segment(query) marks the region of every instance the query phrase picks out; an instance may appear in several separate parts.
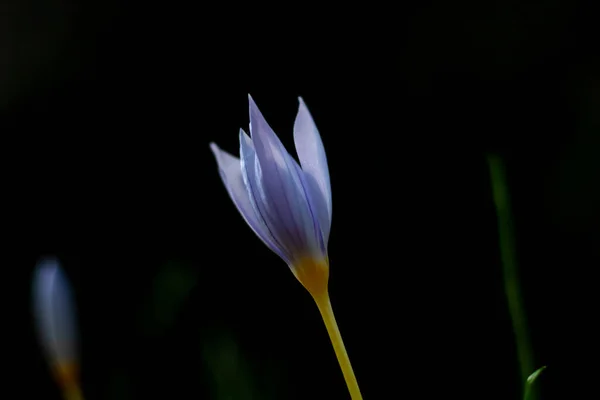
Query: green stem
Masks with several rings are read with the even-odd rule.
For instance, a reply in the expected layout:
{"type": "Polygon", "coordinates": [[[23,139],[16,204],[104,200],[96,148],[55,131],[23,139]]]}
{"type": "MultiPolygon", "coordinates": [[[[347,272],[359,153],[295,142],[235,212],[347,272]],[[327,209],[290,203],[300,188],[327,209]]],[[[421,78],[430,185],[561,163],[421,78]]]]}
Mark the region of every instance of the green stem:
{"type": "MultiPolygon", "coordinates": [[[[488,160],[490,170],[492,190],[497,213],[499,241],[503,271],[504,286],[515,337],[517,354],[519,361],[521,381],[524,386],[528,377],[534,370],[534,362],[520,287],[519,277],[512,231],[509,196],[502,159],[495,155],[489,155],[488,160]]],[[[528,396],[531,400],[535,399],[536,394],[532,393],[528,396]]]]}

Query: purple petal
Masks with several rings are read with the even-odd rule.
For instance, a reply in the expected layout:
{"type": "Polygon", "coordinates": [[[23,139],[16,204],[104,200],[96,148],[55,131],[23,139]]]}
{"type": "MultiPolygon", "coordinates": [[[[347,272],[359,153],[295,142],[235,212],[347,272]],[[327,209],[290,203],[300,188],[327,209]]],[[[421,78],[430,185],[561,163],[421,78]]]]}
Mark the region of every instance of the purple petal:
{"type": "Polygon", "coordinates": [[[259,184],[256,190],[257,202],[262,202],[267,214],[263,216],[267,225],[275,237],[296,257],[323,255],[323,238],[319,224],[311,209],[302,171],[286,150],[266,121],[251,97],[249,95],[250,115],[250,129],[256,153],[255,169],[256,180],[259,184]]]}
{"type": "Polygon", "coordinates": [[[321,229],[322,229],[325,246],[328,241],[331,224],[332,212],[332,199],[330,181],[328,166],[323,144],[320,135],[312,117],[302,98],[299,98],[299,107],[296,119],[294,125],[294,140],[297,153],[304,173],[306,177],[307,185],[321,229]]]}
{"type": "MultiPolygon", "coordinates": [[[[222,150],[215,144],[211,142],[210,147],[216,159],[218,165],[221,178],[233,202],[244,219],[255,233],[268,247],[281,256],[279,249],[275,246],[275,242],[265,225],[262,219],[256,212],[250,200],[248,192],[243,180],[240,160],[228,153],[222,150]]],[[[241,129],[240,135],[245,134],[241,129]]]]}
{"type": "Polygon", "coordinates": [[[74,304],[70,286],[57,260],[52,258],[44,258],[37,264],[33,279],[33,304],[35,320],[41,343],[44,348],[51,363],[68,363],[77,361],[77,337],[74,304]]]}
{"type": "Polygon", "coordinates": [[[291,251],[287,247],[283,245],[280,235],[273,231],[269,222],[268,211],[265,204],[261,199],[259,191],[260,184],[256,177],[256,172],[259,167],[256,158],[254,146],[249,136],[240,128],[240,153],[241,171],[244,184],[249,197],[249,201],[255,213],[262,222],[265,230],[269,235],[274,246],[270,248],[288,263],[291,258],[291,251]]]}

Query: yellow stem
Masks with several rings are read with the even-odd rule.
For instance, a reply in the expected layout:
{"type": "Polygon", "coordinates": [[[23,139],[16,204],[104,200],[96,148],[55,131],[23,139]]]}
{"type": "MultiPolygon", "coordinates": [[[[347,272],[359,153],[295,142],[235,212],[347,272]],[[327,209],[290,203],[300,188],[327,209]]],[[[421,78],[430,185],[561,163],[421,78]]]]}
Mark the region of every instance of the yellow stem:
{"type": "Polygon", "coordinates": [[[353,370],[346,350],[334,315],[329,296],[327,291],[322,295],[312,295],[318,307],[326,327],[341,369],[347,385],[352,400],[362,400],[362,396],[353,370]]]}
{"type": "Polygon", "coordinates": [[[362,396],[339,330],[331,305],[328,291],[329,265],[328,259],[316,260],[312,257],[300,258],[296,263],[291,265],[291,269],[296,277],[309,292],[317,304],[323,320],[325,324],[352,400],[362,400],[362,396]]]}

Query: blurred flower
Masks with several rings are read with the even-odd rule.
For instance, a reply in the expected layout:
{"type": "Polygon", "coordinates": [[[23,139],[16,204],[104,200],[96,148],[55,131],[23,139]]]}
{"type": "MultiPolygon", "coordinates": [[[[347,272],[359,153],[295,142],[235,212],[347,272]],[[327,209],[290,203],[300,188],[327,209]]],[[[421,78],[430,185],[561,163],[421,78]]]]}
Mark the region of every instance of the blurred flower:
{"type": "Polygon", "coordinates": [[[251,138],[240,128],[240,159],[220,150],[214,142],[210,145],[218,164],[222,180],[239,212],[260,239],[286,262],[299,280],[314,295],[326,291],[328,272],[327,246],[331,224],[332,206],[329,173],[324,149],[318,130],[303,100],[299,98],[299,107],[294,126],[294,140],[301,166],[288,153],[249,95],[250,130],[251,138]]]}
{"type": "Polygon", "coordinates": [[[33,279],[33,300],[34,316],[39,339],[56,380],[67,400],[77,400],[82,399],[78,378],[79,363],[77,347],[77,337],[74,306],[70,285],[57,260],[53,258],[44,258],[37,263],[33,279]]]}
{"type": "Polygon", "coordinates": [[[326,156],[318,130],[303,100],[299,98],[299,107],[294,126],[294,141],[300,164],[288,153],[249,95],[250,137],[240,128],[240,155],[239,159],[219,149],[214,143],[209,144],[217,161],[221,178],[232,200],[247,223],[264,243],[284,260],[298,279],[310,293],[318,306],[330,337],[352,399],[358,400],[362,397],[332,310],[328,292],[329,264],[327,250],[332,214],[332,200],[329,174],[326,156]]]}

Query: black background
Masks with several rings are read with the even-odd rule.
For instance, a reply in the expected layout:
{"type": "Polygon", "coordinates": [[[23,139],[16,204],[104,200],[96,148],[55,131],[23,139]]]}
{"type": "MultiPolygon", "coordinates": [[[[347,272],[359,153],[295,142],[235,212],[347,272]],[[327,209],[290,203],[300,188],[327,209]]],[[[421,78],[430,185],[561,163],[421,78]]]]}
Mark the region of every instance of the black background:
{"type": "Polygon", "coordinates": [[[595,389],[593,326],[597,320],[595,270],[599,267],[598,208],[600,79],[593,9],[571,1],[517,2],[416,2],[381,8],[369,3],[315,6],[299,2],[261,8],[256,4],[217,3],[30,0],[2,2],[0,68],[4,214],[7,309],[17,310],[17,318],[6,318],[6,332],[18,334],[17,356],[5,376],[7,394],[19,389],[21,398],[59,399],[34,336],[30,312],[30,274],[40,255],[58,255],[74,285],[81,328],[83,386],[87,399],[150,398],[214,398],[214,376],[229,376],[229,387],[244,387],[243,371],[250,372],[255,398],[346,399],[345,385],[313,301],[280,260],[260,243],[238,214],[222,186],[208,143],[214,141],[225,150],[237,155],[239,126],[246,128],[248,92],[293,155],[292,128],[299,96],[303,96],[320,130],[327,153],[333,191],[334,213],[330,247],[332,303],[365,399],[450,397],[514,399],[520,397],[515,348],[503,290],[495,218],[485,154],[496,151],[507,163],[524,291],[537,365],[549,365],[540,381],[543,399],[576,398],[595,389]],[[170,323],[158,324],[153,288],[168,280],[177,295],[165,294],[170,323]],[[207,354],[217,354],[227,372],[215,368],[207,354]]]}

